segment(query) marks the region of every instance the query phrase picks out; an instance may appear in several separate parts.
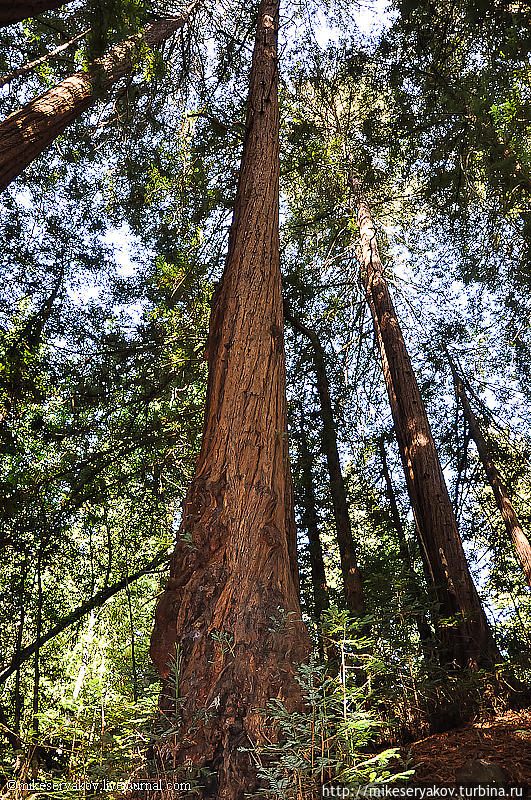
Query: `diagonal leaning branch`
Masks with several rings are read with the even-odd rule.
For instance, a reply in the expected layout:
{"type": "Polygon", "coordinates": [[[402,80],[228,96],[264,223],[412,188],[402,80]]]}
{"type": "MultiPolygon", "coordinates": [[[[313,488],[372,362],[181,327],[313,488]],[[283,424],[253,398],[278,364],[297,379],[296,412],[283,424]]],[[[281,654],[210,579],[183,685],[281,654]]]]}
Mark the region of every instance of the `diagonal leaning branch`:
{"type": "Polygon", "coordinates": [[[446,350],[446,352],[454,383],[456,398],[461,403],[470,434],[475,443],[479,457],[485,472],[486,479],[492,490],[497,505],[505,525],[506,530],[513,544],[528,585],[531,587],[531,546],[516,512],[510,500],[508,492],[501,475],[492,457],[488,439],[483,433],[476,417],[471,407],[465,387],[465,381],[459,374],[455,364],[446,350]]]}
{"type": "Polygon", "coordinates": [[[188,22],[199,1],[195,0],[180,17],[160,20],[148,26],[141,32],[117,44],[105,55],[88,64],[86,70],[75,73],[7,117],[0,125],[0,191],[4,189],[78,117],[95,103],[102,93],[122,79],[134,72],[136,60],[144,47],[154,47],[163,42],[188,22]]]}
{"type": "Polygon", "coordinates": [[[85,38],[91,29],[89,28],[80,34],[65,42],[42,56],[31,61],[12,71],[0,77],[0,88],[18,78],[30,72],[40,65],[48,62],[61,53],[70,48],[75,44],[85,38]]]}
{"type": "Polygon", "coordinates": [[[99,607],[130,584],[162,565],[168,558],[168,554],[165,550],[160,552],[145,566],[108,587],[99,591],[92,597],[87,600],[69,614],[63,617],[48,631],[30,644],[20,650],[7,666],[0,673],[0,685],[6,681],[13,673],[39,649],[49,641],[57,636],[94,609],[99,607]]]}

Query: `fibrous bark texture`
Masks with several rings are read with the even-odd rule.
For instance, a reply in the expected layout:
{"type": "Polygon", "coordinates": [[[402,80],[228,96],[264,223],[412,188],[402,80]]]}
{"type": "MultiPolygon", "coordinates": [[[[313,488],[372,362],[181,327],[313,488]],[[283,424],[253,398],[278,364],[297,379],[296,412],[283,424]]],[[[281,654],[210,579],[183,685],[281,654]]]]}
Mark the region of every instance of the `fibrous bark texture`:
{"type": "Polygon", "coordinates": [[[94,104],[102,92],[133,71],[135,59],[143,46],[155,47],[185,25],[191,12],[191,7],[184,15],[178,18],[159,21],[149,26],[142,32],[116,45],[104,56],[89,64],[86,70],[75,73],[7,117],[0,125],[0,190],[4,189],[42,152],[82,113],[94,104]]]}
{"type": "Polygon", "coordinates": [[[360,571],[358,566],[339,454],[336,429],[333,413],[329,382],[326,370],[324,349],[315,331],[302,324],[285,305],[284,313],[286,318],[294,328],[309,339],[312,349],[312,356],[317,379],[316,384],[319,399],[322,424],[322,445],[326,456],[330,482],[330,490],[331,494],[344,589],[348,608],[354,615],[362,615],[365,609],[360,571]]]}
{"type": "Polygon", "coordinates": [[[476,417],[470,405],[463,381],[460,377],[453,361],[449,358],[457,398],[461,403],[471,437],[474,441],[489,484],[493,492],[497,506],[502,516],[507,532],[511,539],[528,584],[531,588],[531,546],[512,504],[509,498],[507,490],[498,469],[492,458],[488,442],[482,432],[476,417]]]}
{"type": "Polygon", "coordinates": [[[357,218],[360,234],[359,256],[368,304],[372,314],[402,462],[421,546],[439,606],[440,622],[438,628],[441,662],[474,669],[481,667],[491,668],[501,657],[495,643],[483,608],[469,570],[430,426],[387,284],[377,246],[376,233],[369,206],[358,178],[351,177],[351,188],[357,204],[357,218]]]}
{"type": "Polygon", "coordinates": [[[16,23],[29,18],[34,17],[44,12],[56,9],[63,5],[65,5],[71,0],[31,0],[28,2],[17,2],[17,0],[0,0],[0,26],[4,26],[16,23]]]}
{"type": "Polygon", "coordinates": [[[194,478],[184,504],[180,537],[171,561],[170,579],[157,607],[151,653],[162,680],[161,708],[175,723],[178,733],[155,746],[156,758],[163,771],[188,763],[210,770],[212,776],[203,779],[202,798],[238,800],[258,786],[253,758],[242,750],[275,735],[256,709],[265,707],[270,698],[280,698],[289,709],[301,708],[302,700],[295,674],[297,662],[303,662],[309,650],[309,638],[300,618],[293,496],[288,457],[282,305],[278,231],[279,131],[277,52],[278,0],[261,1],[250,79],[245,140],[224,276],[213,297],[207,353],[209,372],[202,446],[194,478]]]}

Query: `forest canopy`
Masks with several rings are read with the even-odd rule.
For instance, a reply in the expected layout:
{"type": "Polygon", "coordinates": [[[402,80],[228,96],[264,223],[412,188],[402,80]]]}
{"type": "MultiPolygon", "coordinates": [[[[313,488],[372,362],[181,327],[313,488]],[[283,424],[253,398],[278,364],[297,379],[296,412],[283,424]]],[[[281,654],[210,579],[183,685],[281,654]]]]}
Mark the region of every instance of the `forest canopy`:
{"type": "MultiPolygon", "coordinates": [[[[531,210],[531,5],[524,0],[375,0],[315,2],[196,0],[187,5],[167,0],[0,0],[0,542],[0,797],[25,797],[24,780],[92,781],[84,797],[108,797],[315,798],[323,784],[415,781],[415,765],[404,756],[410,743],[476,718],[529,706],[531,626],[531,210]],[[171,779],[175,788],[112,789],[133,777],[171,779]]],[[[78,788],[36,792],[33,798],[80,797],[78,788]]],[[[513,783],[531,782],[531,771],[504,765],[513,783]]]]}

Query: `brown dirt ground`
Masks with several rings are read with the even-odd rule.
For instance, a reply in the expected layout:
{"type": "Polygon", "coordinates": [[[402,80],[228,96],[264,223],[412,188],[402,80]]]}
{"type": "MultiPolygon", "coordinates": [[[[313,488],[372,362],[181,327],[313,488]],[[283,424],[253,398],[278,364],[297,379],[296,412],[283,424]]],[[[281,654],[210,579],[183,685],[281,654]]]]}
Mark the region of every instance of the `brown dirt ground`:
{"type": "MultiPolygon", "coordinates": [[[[416,767],[415,775],[410,781],[415,784],[450,784],[455,782],[455,773],[467,760],[480,758],[495,762],[505,769],[512,783],[531,784],[531,708],[521,711],[508,711],[498,715],[494,718],[471,722],[462,727],[415,742],[410,747],[410,764],[416,767]]],[[[403,755],[408,756],[405,749],[403,755]]]]}

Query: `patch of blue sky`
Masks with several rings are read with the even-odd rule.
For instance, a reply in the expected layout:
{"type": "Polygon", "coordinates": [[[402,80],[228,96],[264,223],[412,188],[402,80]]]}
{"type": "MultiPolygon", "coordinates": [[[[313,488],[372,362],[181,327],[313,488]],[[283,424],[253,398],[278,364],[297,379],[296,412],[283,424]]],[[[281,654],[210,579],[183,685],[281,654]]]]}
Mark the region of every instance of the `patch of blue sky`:
{"type": "Polygon", "coordinates": [[[138,273],[139,263],[134,259],[133,255],[136,248],[136,240],[128,224],[124,222],[118,227],[108,227],[101,240],[105,245],[112,248],[118,275],[123,278],[131,277],[138,273]]]}
{"type": "Polygon", "coordinates": [[[374,0],[374,2],[360,3],[353,11],[353,15],[360,31],[368,36],[373,37],[381,35],[393,22],[397,15],[396,10],[391,9],[390,4],[387,0],[374,0]]]}
{"type": "Polygon", "coordinates": [[[113,306],[113,312],[122,318],[121,330],[125,334],[129,333],[133,335],[137,326],[140,325],[144,318],[147,304],[146,301],[140,300],[134,303],[124,304],[118,304],[113,306]],[[131,327],[130,331],[127,330],[127,318],[129,319],[131,327]]]}
{"type": "MultiPolygon", "coordinates": [[[[127,222],[123,222],[119,227],[108,227],[101,240],[104,244],[112,249],[117,275],[122,279],[133,278],[137,276],[141,268],[141,264],[137,257],[140,245],[138,239],[131,230],[127,222]]],[[[128,320],[133,328],[141,324],[144,318],[147,301],[139,300],[133,303],[122,304],[118,303],[113,306],[113,313],[124,321],[126,325],[128,320]]],[[[143,251],[144,256],[149,257],[149,253],[143,251]]]]}
{"type": "MultiPolygon", "coordinates": [[[[396,11],[392,10],[388,0],[374,0],[374,2],[358,3],[351,11],[359,33],[368,38],[375,38],[381,35],[393,22],[396,16],[396,11]]],[[[337,26],[329,24],[324,12],[320,9],[317,13],[317,25],[315,31],[315,37],[319,46],[324,49],[331,42],[337,42],[344,34],[344,30],[337,26]]]]}
{"type": "Polygon", "coordinates": [[[72,286],[66,286],[66,292],[72,305],[81,307],[92,301],[97,300],[100,296],[102,291],[102,287],[96,283],[91,281],[85,280],[81,288],[76,288],[72,286]]]}

